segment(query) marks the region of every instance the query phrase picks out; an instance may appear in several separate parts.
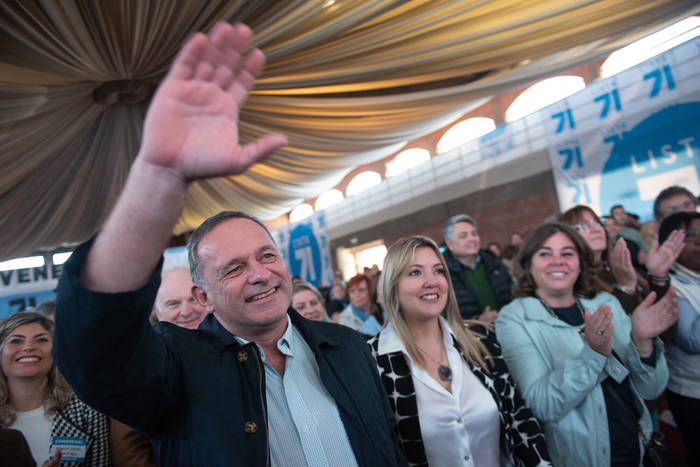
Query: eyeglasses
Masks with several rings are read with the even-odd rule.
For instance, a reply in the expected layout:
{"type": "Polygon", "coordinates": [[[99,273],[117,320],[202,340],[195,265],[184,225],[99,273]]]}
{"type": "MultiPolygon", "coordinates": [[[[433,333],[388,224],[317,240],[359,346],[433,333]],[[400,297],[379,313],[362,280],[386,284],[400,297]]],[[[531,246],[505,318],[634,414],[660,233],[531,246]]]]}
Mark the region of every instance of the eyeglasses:
{"type": "Polygon", "coordinates": [[[669,215],[677,212],[690,210],[694,207],[694,203],[689,200],[682,203],[666,208],[666,213],[669,215]]]}
{"type": "Polygon", "coordinates": [[[700,238],[700,231],[699,231],[695,229],[685,229],[685,240],[684,238],[685,243],[692,243],[697,242],[700,238]]]}
{"type": "Polygon", "coordinates": [[[587,232],[592,230],[595,228],[604,228],[604,226],[601,222],[593,220],[589,221],[583,221],[576,224],[572,227],[578,231],[585,231],[587,232]]]}

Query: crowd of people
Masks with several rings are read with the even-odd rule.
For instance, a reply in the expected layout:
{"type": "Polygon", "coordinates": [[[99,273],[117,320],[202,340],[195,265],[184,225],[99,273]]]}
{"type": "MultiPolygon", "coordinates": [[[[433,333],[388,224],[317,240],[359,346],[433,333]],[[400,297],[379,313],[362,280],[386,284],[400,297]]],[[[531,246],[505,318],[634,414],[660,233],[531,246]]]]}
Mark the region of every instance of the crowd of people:
{"type": "Polygon", "coordinates": [[[681,186],[661,190],[654,205],[655,226],[639,223],[618,204],[603,218],[588,206],[577,206],[523,234],[516,231],[505,249],[494,243],[483,249],[476,219],[461,213],[446,219],[441,246],[426,236],[409,236],[390,244],[383,266],[319,288],[300,280],[293,280],[265,224],[241,211],[220,212],[204,221],[190,236],[187,248],[189,268],[161,270],[161,257],[192,181],[241,173],[286,143],[285,136],[270,133],[247,145],[238,145],[237,115],[265,61],[261,51],[250,47],[251,31],[244,25],[218,24],[209,35],[198,34],[185,44],[153,99],[147,115],[142,145],[118,202],[101,231],[75,251],[63,270],[56,301],[13,315],[0,322],[0,462],[4,465],[131,465],[496,466],[645,466],[655,423],[656,401],[663,394],[687,445],[688,465],[700,465],[700,216],[697,198],[681,186]]]}

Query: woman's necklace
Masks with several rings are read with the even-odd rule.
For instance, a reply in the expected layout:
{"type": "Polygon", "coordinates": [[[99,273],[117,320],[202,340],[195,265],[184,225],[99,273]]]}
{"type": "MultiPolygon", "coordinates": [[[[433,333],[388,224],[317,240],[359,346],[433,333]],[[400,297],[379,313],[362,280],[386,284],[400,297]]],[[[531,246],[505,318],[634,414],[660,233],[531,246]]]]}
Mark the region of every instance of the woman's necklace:
{"type": "MultiPolygon", "coordinates": [[[[445,382],[448,382],[452,380],[452,371],[450,367],[441,362],[434,359],[426,352],[416,344],[415,344],[422,354],[427,357],[438,365],[438,375],[441,380],[445,382]]],[[[444,347],[441,346],[441,350],[444,351],[444,347]]]]}
{"type": "MultiPolygon", "coordinates": [[[[579,333],[583,333],[585,329],[585,313],[582,305],[578,299],[576,299],[575,302],[577,308],[581,316],[582,324],[575,326],[571,325],[576,328],[579,333]]],[[[539,300],[547,311],[555,318],[561,321],[566,322],[554,312],[554,311],[545,301],[540,298],[539,300]]]]}

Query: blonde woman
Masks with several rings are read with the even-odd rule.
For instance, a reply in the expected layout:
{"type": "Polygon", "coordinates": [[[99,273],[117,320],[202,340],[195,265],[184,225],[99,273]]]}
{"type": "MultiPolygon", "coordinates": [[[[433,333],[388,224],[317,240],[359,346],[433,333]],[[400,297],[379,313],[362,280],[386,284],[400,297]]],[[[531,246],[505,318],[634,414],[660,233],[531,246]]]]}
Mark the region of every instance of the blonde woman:
{"type": "Polygon", "coordinates": [[[382,276],[383,297],[387,314],[387,323],[380,333],[369,342],[397,419],[397,429],[402,448],[410,465],[433,465],[520,466],[551,465],[544,437],[538,422],[526,406],[511,379],[494,334],[482,325],[475,323],[467,327],[461,319],[446,264],[436,244],[428,237],[414,236],[398,240],[389,250],[385,259],[382,276]]]}
{"type": "Polygon", "coordinates": [[[293,284],[293,293],[292,304],[293,308],[301,314],[304,318],[315,321],[320,321],[331,322],[328,316],[324,305],[325,301],[319,290],[311,284],[304,282],[293,284]]]}
{"type": "Polygon", "coordinates": [[[111,466],[109,418],[86,405],[77,398],[59,372],[51,356],[53,337],[53,322],[39,313],[31,312],[18,312],[0,321],[0,350],[2,357],[0,368],[0,427],[14,429],[22,432],[38,465],[54,466],[69,462],[77,462],[85,466],[111,466]]]}

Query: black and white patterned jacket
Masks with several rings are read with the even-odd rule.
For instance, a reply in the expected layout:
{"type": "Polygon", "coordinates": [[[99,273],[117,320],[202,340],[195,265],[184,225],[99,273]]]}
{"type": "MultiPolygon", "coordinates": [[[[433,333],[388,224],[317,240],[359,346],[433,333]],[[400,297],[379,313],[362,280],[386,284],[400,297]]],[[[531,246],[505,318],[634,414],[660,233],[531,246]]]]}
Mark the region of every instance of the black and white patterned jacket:
{"type": "MultiPolygon", "coordinates": [[[[58,437],[85,438],[87,442],[87,448],[84,463],[76,463],[60,462],[61,467],[75,466],[86,467],[110,467],[112,463],[110,444],[110,421],[108,417],[93,409],[81,401],[74,395],[69,404],[58,411],[54,417],[51,434],[52,439],[58,437]]],[[[42,460],[37,459],[37,464],[41,465],[42,460]]]]}
{"type": "MultiPolygon", "coordinates": [[[[501,446],[511,459],[514,466],[547,466],[552,465],[540,424],[522,398],[510,375],[494,333],[479,325],[471,324],[470,329],[476,333],[485,346],[490,355],[485,358],[487,364],[492,361],[493,366],[486,369],[467,363],[473,373],[493,397],[499,410],[501,429],[501,446]]],[[[378,354],[379,335],[367,341],[377,362],[381,377],[397,419],[397,433],[404,453],[411,466],[428,466],[421,434],[415,390],[409,365],[402,352],[394,352],[382,355],[378,354]]],[[[461,349],[455,340],[455,346],[464,359],[461,349]]]]}

